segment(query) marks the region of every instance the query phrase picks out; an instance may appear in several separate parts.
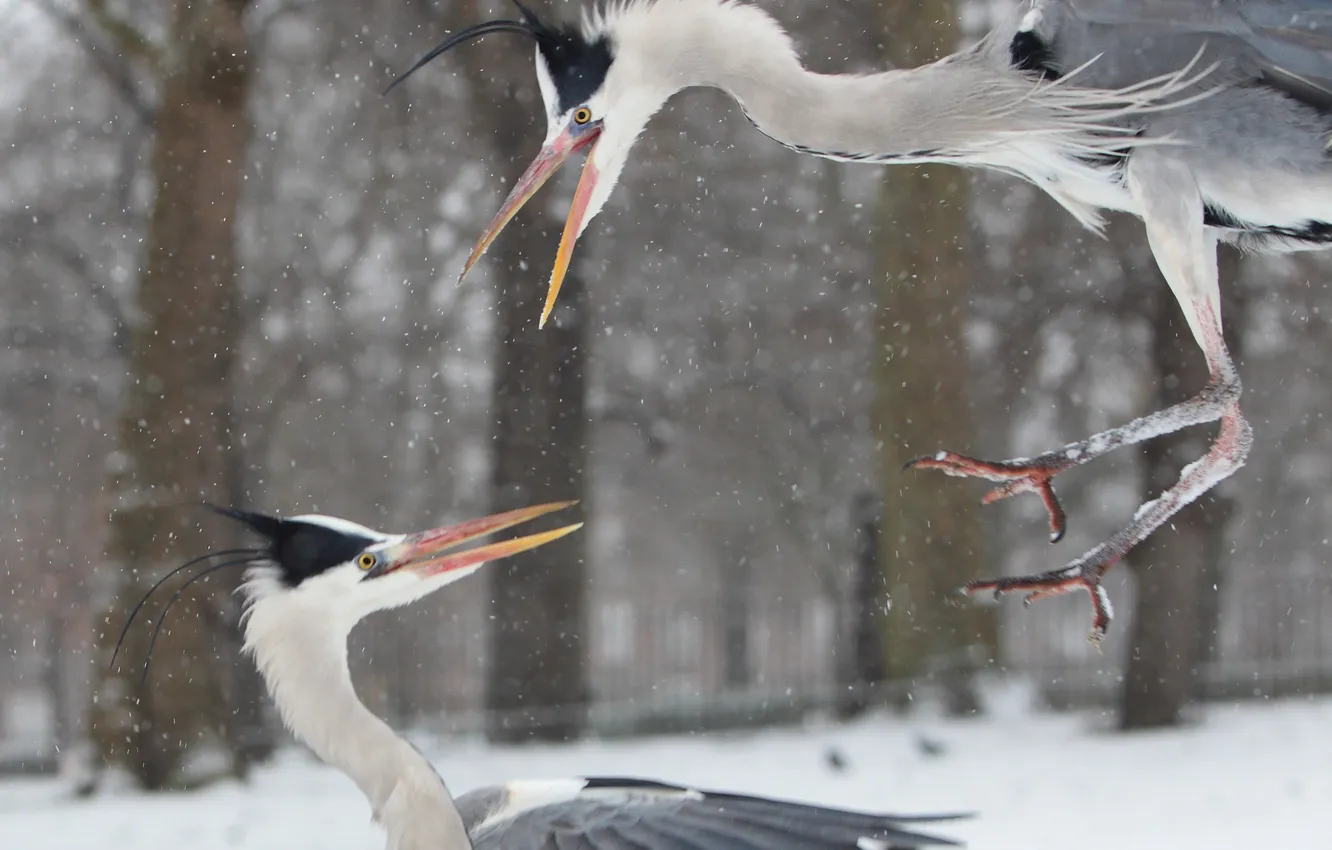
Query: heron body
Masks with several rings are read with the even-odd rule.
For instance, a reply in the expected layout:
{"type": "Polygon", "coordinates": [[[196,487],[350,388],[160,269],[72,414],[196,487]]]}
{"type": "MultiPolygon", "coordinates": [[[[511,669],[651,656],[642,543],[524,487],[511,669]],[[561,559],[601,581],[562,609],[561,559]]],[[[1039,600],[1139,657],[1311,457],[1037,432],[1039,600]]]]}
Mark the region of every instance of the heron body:
{"type": "Polygon", "coordinates": [[[859,813],[764,798],[711,792],[636,779],[598,777],[509,783],[466,793],[455,802],[431,763],[357,699],[349,671],[345,639],[355,624],[372,612],[411,604],[477,570],[483,563],[534,548],[578,529],[577,524],[468,549],[463,544],[573,504],[553,502],[415,534],[387,534],[335,517],[312,515],[284,518],[227,509],[218,511],[242,522],[262,540],[261,547],[216,553],[221,559],[242,551],[247,557],[211,564],[200,558],[189,565],[203,565],[190,581],[227,566],[246,569],[244,638],[286,726],[322,759],[349,775],[370,802],[375,820],[386,829],[388,850],[725,850],[873,850],[956,844],[950,840],[914,831],[912,824],[956,817],[909,817],[859,813]]]}
{"type": "Polygon", "coordinates": [[[501,30],[532,38],[548,128],[544,148],[512,191],[468,258],[466,272],[515,213],[573,152],[588,153],[556,257],[541,322],[552,309],[577,238],[604,204],[638,135],[672,94],[695,85],[726,90],[759,131],[794,151],[845,162],[885,164],[939,162],[1004,171],[1034,183],[1089,228],[1101,231],[1103,210],[1129,212],[1143,221],[1154,256],[1208,362],[1210,383],[1191,400],[1033,458],[991,462],[943,451],[913,464],[999,484],[986,501],[1036,491],[1049,509],[1052,542],[1062,538],[1066,519],[1050,481],[1059,473],[1121,447],[1187,427],[1220,420],[1221,430],[1207,455],[1184,469],[1178,484],[1142,507],[1119,533],[1056,571],[969,584],[966,593],[1026,591],[1031,599],[1075,589],[1088,590],[1094,604],[1093,640],[1103,635],[1112,615],[1100,577],[1123,555],[1188,503],[1233,473],[1246,459],[1253,433],[1239,411],[1240,379],[1223,342],[1216,251],[1221,240],[1259,251],[1313,250],[1332,245],[1332,3],[1325,0],[1028,0],[975,46],[919,68],[867,74],[818,74],[803,67],[786,32],[761,9],[735,0],[630,0],[586,12],[579,27],[550,27],[516,0],[522,20],[480,24],[443,41],[393,85],[444,51],[472,38],[501,30]]]}
{"type": "MultiPolygon", "coordinates": [[[[1187,105],[1142,116],[1131,123],[1140,138],[1170,140],[1168,147],[1138,148],[1105,165],[1110,183],[1118,188],[1118,201],[1105,206],[1144,216],[1143,206],[1128,186],[1133,159],[1167,159],[1189,170],[1203,201],[1203,224],[1219,238],[1258,251],[1320,249],[1332,240],[1332,163],[1327,146],[1332,137],[1332,2],[1160,2],[1156,0],[1073,0],[1069,2],[1038,2],[1022,20],[1010,46],[1014,59],[1050,80],[1078,67],[1077,85],[1116,89],[1179,67],[1181,57],[1196,57],[1213,69],[1197,84],[1209,94],[1187,105]],[[1272,21],[1299,22],[1294,12],[1302,6],[1319,15],[1322,26],[1313,26],[1307,51],[1324,63],[1321,79],[1292,76],[1251,43],[1258,37],[1241,14],[1266,9],[1272,21]],[[1284,17],[1269,14],[1286,8],[1284,17]]],[[[1293,43],[1301,33],[1286,29],[1284,37],[1293,43]]]]}

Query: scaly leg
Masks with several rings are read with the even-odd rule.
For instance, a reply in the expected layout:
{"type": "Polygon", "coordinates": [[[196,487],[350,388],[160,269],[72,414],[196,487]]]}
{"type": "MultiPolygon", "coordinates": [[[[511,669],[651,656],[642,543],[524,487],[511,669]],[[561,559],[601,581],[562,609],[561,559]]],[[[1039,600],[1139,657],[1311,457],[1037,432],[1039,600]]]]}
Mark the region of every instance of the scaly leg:
{"type": "Polygon", "coordinates": [[[949,475],[984,478],[1001,484],[984,498],[986,504],[1023,492],[1039,492],[1050,517],[1051,543],[1063,537],[1066,524],[1065,515],[1050,483],[1055,475],[1120,447],[1220,419],[1220,433],[1205,456],[1182,471],[1180,481],[1156,499],[1141,506],[1130,523],[1109,539],[1058,570],[1032,575],[975,581],[961,589],[966,596],[992,591],[996,597],[1010,592],[1026,592],[1025,603],[1079,589],[1089,592],[1095,614],[1089,639],[1098,643],[1107,630],[1113,611],[1100,579],[1111,566],[1177,512],[1242,467],[1252,443],[1252,430],[1238,409],[1241,383],[1222,336],[1216,261],[1216,238],[1202,227],[1202,197],[1190,171],[1167,152],[1146,150],[1135,153],[1128,166],[1128,185],[1140,207],[1153,253],[1206,357],[1210,374],[1209,384],[1192,399],[1032,459],[986,462],[948,452],[912,461],[907,467],[938,469],[949,475]]]}
{"type": "Polygon", "coordinates": [[[1199,497],[1242,466],[1252,443],[1252,430],[1241,414],[1236,403],[1227,405],[1221,417],[1221,429],[1209,452],[1201,459],[1185,468],[1178,483],[1155,500],[1141,506],[1132,521],[1111,538],[1060,569],[1041,574],[974,581],[964,586],[961,593],[968,596],[992,591],[996,598],[1007,593],[1026,591],[1025,604],[1047,597],[1083,588],[1091,595],[1094,617],[1089,639],[1096,644],[1103,637],[1112,618],[1112,610],[1108,596],[1101,584],[1101,578],[1121,557],[1166,522],[1179,510],[1199,497]]]}
{"type": "Polygon", "coordinates": [[[1135,444],[1195,425],[1209,423],[1222,418],[1229,398],[1239,395],[1239,383],[1232,370],[1229,379],[1216,377],[1197,396],[1168,408],[1035,457],[997,461],[986,461],[946,451],[907,462],[906,468],[939,470],[950,476],[980,478],[1002,484],[983,497],[983,504],[989,504],[1018,494],[1035,491],[1040,495],[1049,516],[1051,543],[1060,542],[1066,531],[1066,514],[1052,487],[1052,479],[1059,473],[1091,461],[1123,446],[1135,444]]]}

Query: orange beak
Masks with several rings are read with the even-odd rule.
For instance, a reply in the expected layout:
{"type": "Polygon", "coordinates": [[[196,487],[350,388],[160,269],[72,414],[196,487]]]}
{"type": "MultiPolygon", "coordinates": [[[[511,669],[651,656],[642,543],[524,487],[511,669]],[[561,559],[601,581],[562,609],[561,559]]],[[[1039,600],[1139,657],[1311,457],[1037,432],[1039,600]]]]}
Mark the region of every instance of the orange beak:
{"type": "Polygon", "coordinates": [[[539,324],[543,328],[552,310],[566,274],[576,239],[581,230],[589,201],[597,179],[597,170],[590,155],[602,130],[597,125],[583,129],[576,138],[567,129],[542,149],[518,181],[475,245],[464,266],[460,279],[465,276],[502,230],[550,177],[554,175],[573,153],[587,149],[588,156],[564,227],[539,324]]]}
{"type": "Polygon", "coordinates": [[[582,522],[551,530],[461,551],[450,551],[460,545],[481,537],[574,505],[575,501],[565,501],[514,510],[410,535],[387,551],[385,559],[365,573],[363,581],[399,571],[407,571],[425,578],[499,559],[538,547],[567,535],[582,527],[582,522]]]}

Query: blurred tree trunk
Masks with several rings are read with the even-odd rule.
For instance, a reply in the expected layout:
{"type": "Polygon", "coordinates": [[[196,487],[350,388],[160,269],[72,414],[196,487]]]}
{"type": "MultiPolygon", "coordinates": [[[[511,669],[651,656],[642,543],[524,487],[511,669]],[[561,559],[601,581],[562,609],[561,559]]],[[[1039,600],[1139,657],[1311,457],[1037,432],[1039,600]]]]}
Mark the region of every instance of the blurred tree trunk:
{"type": "MultiPolygon", "coordinates": [[[[912,457],[946,448],[965,452],[975,442],[968,414],[969,363],[963,335],[972,264],[966,245],[969,184],[966,172],[955,167],[894,167],[884,169],[878,233],[880,290],[876,328],[877,431],[882,442],[883,512],[882,562],[893,607],[884,620],[884,642],[888,677],[913,679],[942,673],[951,710],[964,713],[978,706],[969,675],[975,666],[994,656],[997,638],[995,609],[950,604],[958,587],[990,562],[983,542],[976,489],[936,474],[903,474],[902,465],[912,457]]],[[[896,66],[914,66],[952,51],[960,35],[952,0],[925,0],[916,4],[884,3],[882,18],[891,60],[896,66]]]]}
{"type": "Polygon", "coordinates": [[[869,709],[871,689],[887,680],[882,620],[888,613],[889,601],[885,584],[885,574],[880,564],[881,534],[880,529],[882,508],[876,495],[869,493],[859,493],[853,500],[851,512],[854,525],[855,545],[849,616],[843,616],[841,628],[850,632],[851,639],[839,641],[839,646],[850,655],[849,659],[838,659],[841,676],[837,713],[840,719],[850,719],[869,709]]]}
{"type": "MultiPolygon", "coordinates": [[[[549,271],[554,261],[559,235],[558,223],[544,212],[558,186],[554,181],[507,228],[488,254],[496,301],[498,339],[494,359],[492,509],[505,510],[545,501],[586,498],[587,427],[585,377],[587,302],[584,284],[574,265],[562,288],[559,304],[545,330],[536,328],[549,271]]],[[[489,660],[486,685],[487,735],[492,741],[569,740],[582,734],[588,696],[586,651],[586,530],[487,568],[491,597],[489,660]]],[[[494,200],[477,214],[477,230],[538,149],[544,134],[544,110],[536,87],[531,46],[510,44],[459,53],[470,76],[472,109],[466,117],[468,128],[487,142],[496,175],[494,200]]],[[[486,19],[475,2],[460,4],[456,21],[470,23],[486,19]]],[[[568,170],[581,170],[581,162],[571,161],[568,170]]]]}
{"type": "MultiPolygon", "coordinates": [[[[200,515],[182,506],[201,498],[229,504],[240,496],[242,462],[233,435],[233,362],[240,334],[234,228],[251,130],[246,110],[253,70],[243,18],[246,0],[176,0],[168,16],[170,26],[163,45],[156,45],[98,7],[97,18],[117,44],[155,76],[159,93],[152,165],[157,184],[137,298],[138,317],[129,350],[130,390],[119,426],[119,447],[111,471],[116,499],[108,558],[124,571],[124,581],[101,635],[103,670],[116,634],[151,580],[167,568],[205,551],[234,545],[234,531],[215,521],[207,534],[199,529],[200,515]]],[[[93,736],[106,760],[127,770],[147,789],[186,785],[211,778],[197,773],[200,753],[209,753],[212,772],[244,776],[252,758],[267,750],[258,729],[260,692],[252,665],[242,662],[234,633],[236,614],[229,597],[240,576],[231,570],[186,595],[168,620],[153,656],[152,676],[141,684],[151,621],[137,623],[123,652],[119,672],[108,673],[94,699],[93,736]]]]}
{"type": "Polygon", "coordinates": [[[49,716],[52,726],[51,739],[59,753],[68,752],[74,743],[70,725],[69,676],[67,665],[72,659],[71,648],[67,642],[67,631],[64,611],[50,611],[45,618],[43,657],[43,684],[49,700],[49,716]]]}
{"type": "MultiPolygon", "coordinates": [[[[541,279],[533,270],[544,267],[538,257],[553,256],[556,231],[515,222],[522,239],[512,241],[493,265],[500,305],[494,405],[492,508],[507,510],[549,500],[585,499],[586,419],[585,400],[585,346],[581,343],[586,308],[583,282],[571,274],[561,293],[560,307],[545,330],[537,330],[541,279]],[[513,241],[525,242],[532,251],[514,251],[513,241]]],[[[586,533],[575,534],[488,568],[491,589],[490,654],[486,689],[487,735],[494,742],[516,742],[530,739],[560,741],[579,737],[586,721],[586,533]]]]}
{"type": "Polygon", "coordinates": [[[719,531],[722,541],[719,597],[721,629],[723,640],[723,684],[727,690],[744,691],[753,683],[753,671],[751,667],[751,629],[753,569],[752,559],[756,546],[752,528],[741,523],[732,523],[719,531]]]}
{"type": "MultiPolygon", "coordinates": [[[[1178,512],[1168,525],[1150,536],[1126,559],[1137,580],[1130,655],[1121,698],[1119,723],[1126,730],[1177,725],[1187,701],[1197,694],[1202,666],[1213,656],[1219,617],[1220,562],[1226,547],[1226,532],[1235,501],[1214,491],[1178,512]]],[[[1154,264],[1143,276],[1154,291],[1148,300],[1153,331],[1153,357],[1157,387],[1155,405],[1158,409],[1190,398],[1209,380],[1205,362],[1184,320],[1181,309],[1154,264]]],[[[1216,428],[1192,428],[1145,443],[1144,499],[1152,499],[1177,482],[1181,468],[1205,455],[1216,428]]],[[[1227,346],[1238,363],[1242,358],[1238,331],[1243,322],[1242,286],[1236,283],[1241,263],[1238,252],[1224,247],[1220,259],[1227,346]]]]}

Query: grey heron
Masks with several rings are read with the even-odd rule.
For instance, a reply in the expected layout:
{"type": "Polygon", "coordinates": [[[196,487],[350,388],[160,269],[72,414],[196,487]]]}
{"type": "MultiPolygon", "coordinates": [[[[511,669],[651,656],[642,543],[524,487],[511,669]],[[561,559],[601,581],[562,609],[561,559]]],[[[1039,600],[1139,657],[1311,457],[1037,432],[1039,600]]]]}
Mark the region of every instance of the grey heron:
{"type": "Polygon", "coordinates": [[[1238,406],[1241,381],[1223,340],[1216,252],[1219,240],[1261,251],[1315,250],[1332,245],[1332,4],[1324,0],[1028,0],[975,46],[920,68],[853,75],[824,75],[804,69],[786,32],[761,9],[734,0],[627,0],[585,14],[579,27],[551,27],[520,4],[521,21],[492,21],[461,31],[432,50],[394,84],[451,47],[490,32],[513,32],[535,41],[536,74],[547,112],[546,143],[476,244],[466,270],[526,201],[574,151],[588,154],[556,257],[541,322],[554,304],[575,241],[606,200],[637,136],[669,97],[688,86],[712,86],[728,92],[759,131],[797,152],[851,163],[942,163],[998,169],[1035,183],[1090,229],[1100,232],[1103,209],[1140,216],[1155,258],[1206,358],[1211,379],[1193,399],[1035,457],[989,462],[946,451],[908,465],[997,482],[986,503],[1026,492],[1039,493],[1049,514],[1052,543],[1062,538],[1067,520],[1050,483],[1056,475],[1119,448],[1191,426],[1220,421],[1219,433],[1204,457],[1183,469],[1179,482],[1143,506],[1119,532],[1061,568],[1042,573],[972,582],[964,594],[1025,592],[1027,601],[1083,588],[1093,604],[1092,640],[1102,638],[1113,614],[1101,578],[1109,567],[1182,508],[1244,465],[1253,435],[1238,406]]]}
{"type": "Polygon", "coordinates": [[[190,581],[219,569],[246,569],[244,637],[286,726],[326,762],[342,770],[368,798],[375,820],[386,830],[388,850],[748,850],[871,850],[957,844],[951,840],[915,831],[911,826],[958,816],[896,816],[845,811],[766,798],[712,792],[638,779],[594,777],[518,782],[471,791],[454,800],[430,761],[358,700],[349,674],[346,638],[356,623],[372,612],[408,605],[476,571],[483,563],[529,550],[579,529],[581,523],[468,549],[459,546],[574,504],[564,501],[515,510],[415,534],[387,534],[341,518],[319,515],[280,517],[226,508],[213,509],[240,522],[261,539],[260,547],[219,552],[216,564],[200,557],[188,565],[203,565],[190,581]]]}

